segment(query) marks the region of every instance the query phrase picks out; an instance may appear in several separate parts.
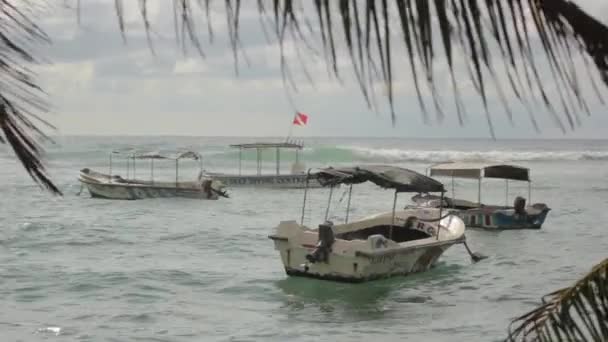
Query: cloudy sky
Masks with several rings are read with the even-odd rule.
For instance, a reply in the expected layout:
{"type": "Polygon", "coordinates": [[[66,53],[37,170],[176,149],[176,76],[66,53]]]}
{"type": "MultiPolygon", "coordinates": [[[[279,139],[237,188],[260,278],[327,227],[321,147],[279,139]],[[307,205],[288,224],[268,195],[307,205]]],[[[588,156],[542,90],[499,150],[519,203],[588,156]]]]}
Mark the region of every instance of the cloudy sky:
{"type": "MultiPolygon", "coordinates": [[[[146,39],[136,0],[125,0],[126,45],[122,40],[112,0],[82,0],[80,18],[69,4],[51,8],[43,14],[42,25],[52,38],[52,44],[41,49],[49,63],[37,68],[42,84],[51,97],[52,111],[48,118],[57,126],[59,134],[145,135],[244,136],[283,136],[287,133],[295,108],[310,115],[309,127],[293,129],[296,135],[311,136],[485,137],[489,136],[483,108],[470,83],[463,77],[463,97],[468,114],[467,124],[462,127],[458,125],[450,96],[444,99],[446,117],[441,124],[433,116],[429,123],[424,122],[407,67],[396,71],[396,125],[392,124],[388,108],[382,105],[377,112],[368,110],[354,77],[347,58],[341,58],[343,84],[328,76],[326,66],[321,59],[311,54],[305,55],[305,61],[314,82],[314,87],[305,77],[293,48],[286,50],[299,90],[289,96],[281,78],[279,52],[276,42],[267,42],[254,8],[244,8],[241,17],[241,36],[245,53],[239,56],[238,76],[225,23],[226,19],[221,7],[211,8],[214,44],[209,44],[205,21],[199,21],[200,36],[205,55],[203,59],[190,45],[185,52],[177,43],[170,0],[149,0],[149,17],[153,27],[151,35],[153,52],[146,39]]],[[[608,114],[590,90],[587,97],[592,116],[581,115],[581,126],[564,136],[541,105],[534,109],[542,129],[540,137],[602,138],[608,126],[608,114]]],[[[491,97],[490,106],[498,138],[516,138],[539,137],[534,131],[525,110],[508,95],[513,104],[514,122],[510,123],[496,95],[491,97]]],[[[580,5],[608,23],[608,5],[595,0],[579,0],[580,5]]],[[[378,102],[386,103],[380,90],[378,102]]],[[[550,83],[552,78],[546,76],[545,82],[550,83]]],[[[402,64],[395,60],[396,69],[402,64]]]]}

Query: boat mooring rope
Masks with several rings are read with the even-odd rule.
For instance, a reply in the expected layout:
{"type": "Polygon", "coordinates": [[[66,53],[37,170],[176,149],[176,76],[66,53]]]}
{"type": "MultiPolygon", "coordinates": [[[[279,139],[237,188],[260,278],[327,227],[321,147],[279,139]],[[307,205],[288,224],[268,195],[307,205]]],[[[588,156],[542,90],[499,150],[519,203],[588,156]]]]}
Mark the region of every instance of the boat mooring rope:
{"type": "Polygon", "coordinates": [[[464,241],[463,239],[463,243],[473,262],[475,263],[484,259],[488,257],[480,253],[472,252],[468,246],[466,240],[466,236],[464,241]]]}

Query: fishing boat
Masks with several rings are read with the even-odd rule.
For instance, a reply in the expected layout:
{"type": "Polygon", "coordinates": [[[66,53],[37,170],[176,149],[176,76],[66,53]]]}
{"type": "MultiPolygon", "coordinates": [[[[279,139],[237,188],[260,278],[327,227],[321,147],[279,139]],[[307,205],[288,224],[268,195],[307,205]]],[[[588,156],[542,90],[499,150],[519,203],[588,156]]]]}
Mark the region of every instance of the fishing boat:
{"type": "MultiPolygon", "coordinates": [[[[330,189],[330,198],[325,215],[325,222],[314,228],[304,225],[307,191],[305,189],[301,221],[282,221],[270,237],[279,253],[286,273],[291,276],[298,276],[348,282],[360,282],[429,270],[435,264],[444,251],[454,244],[466,243],[464,222],[457,216],[446,212],[441,208],[416,208],[396,210],[398,194],[404,192],[438,192],[443,194],[445,190],[442,184],[435,180],[413,171],[398,167],[382,165],[368,165],[345,168],[326,168],[307,175],[330,189]],[[391,212],[373,214],[358,220],[349,221],[349,215],[353,185],[369,181],[381,187],[394,190],[393,207],[391,212]],[[349,184],[347,208],[344,223],[336,224],[327,220],[333,189],[340,184],[349,184]]],[[[483,257],[473,253],[467,248],[475,262],[483,257]]]]}
{"type": "Polygon", "coordinates": [[[454,210],[464,221],[468,227],[491,229],[540,229],[551,209],[545,203],[535,203],[531,205],[526,205],[526,199],[520,196],[515,197],[513,206],[509,206],[509,181],[522,181],[528,183],[528,199],[531,203],[532,187],[529,169],[521,166],[501,164],[455,163],[447,163],[431,166],[429,169],[431,177],[452,177],[452,197],[444,197],[443,200],[436,196],[429,194],[419,194],[412,197],[413,202],[423,207],[436,207],[443,206],[454,210]],[[505,205],[487,205],[482,203],[482,182],[484,178],[505,179],[505,205]],[[474,179],[478,180],[478,197],[476,202],[454,198],[454,178],[474,179]]]}
{"type": "Polygon", "coordinates": [[[318,187],[322,186],[312,179],[307,186],[307,177],[304,164],[300,160],[300,153],[305,146],[300,142],[287,141],[285,142],[266,142],[235,144],[229,146],[239,150],[238,170],[238,174],[234,174],[206,172],[206,175],[220,181],[228,187],[250,187],[282,189],[312,187],[318,187]],[[256,169],[255,174],[247,173],[243,172],[243,151],[256,150],[256,169]],[[295,162],[291,165],[291,169],[289,173],[281,173],[281,150],[291,150],[295,151],[295,162]],[[275,156],[275,172],[272,174],[265,174],[262,172],[263,168],[263,152],[274,150],[275,156]]]}
{"type": "Polygon", "coordinates": [[[86,168],[80,170],[79,180],[82,187],[86,187],[93,198],[98,198],[124,200],[132,200],[149,198],[172,197],[180,197],[215,200],[221,197],[228,197],[223,184],[219,181],[206,176],[202,173],[202,159],[199,153],[191,151],[182,151],[171,154],[161,154],[157,152],[140,152],[133,150],[126,151],[112,151],[110,155],[109,172],[106,174],[86,168]],[[154,160],[171,160],[175,162],[175,181],[157,181],[154,176],[154,160]],[[179,162],[184,159],[201,161],[201,167],[198,178],[193,181],[179,181],[179,162]],[[112,175],[113,158],[117,155],[125,157],[127,164],[127,175],[124,179],[121,175],[112,175]],[[150,180],[145,180],[136,178],[136,160],[150,160],[150,180]],[[132,172],[132,178],[129,173],[132,172]]]}

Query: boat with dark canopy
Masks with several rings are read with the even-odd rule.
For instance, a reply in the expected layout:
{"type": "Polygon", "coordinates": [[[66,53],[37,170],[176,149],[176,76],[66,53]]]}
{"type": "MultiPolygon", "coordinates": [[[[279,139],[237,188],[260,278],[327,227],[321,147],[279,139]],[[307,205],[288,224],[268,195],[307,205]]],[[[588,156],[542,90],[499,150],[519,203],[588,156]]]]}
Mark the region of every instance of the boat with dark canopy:
{"type": "MultiPolygon", "coordinates": [[[[316,228],[309,227],[304,224],[307,196],[307,189],[305,190],[301,221],[283,221],[276,227],[274,233],[268,237],[274,241],[275,249],[279,251],[286,273],[291,276],[300,276],[347,282],[359,282],[429,270],[435,264],[444,251],[454,244],[465,243],[465,224],[458,216],[448,213],[442,208],[415,208],[396,210],[398,194],[404,192],[438,192],[443,194],[445,190],[442,184],[435,180],[413,171],[399,167],[382,165],[366,165],[343,168],[326,168],[309,174],[307,178],[316,180],[322,185],[330,188],[328,206],[325,213],[325,221],[316,228]],[[360,219],[349,221],[350,208],[353,185],[369,182],[394,191],[392,211],[374,214],[360,219]],[[348,201],[344,222],[340,223],[327,221],[333,189],[342,184],[348,185],[348,201]]],[[[481,257],[471,254],[476,261],[481,257]]]]}
{"type": "Polygon", "coordinates": [[[528,168],[514,165],[500,164],[460,163],[444,163],[429,167],[429,176],[434,177],[452,177],[452,197],[444,197],[442,201],[438,196],[427,194],[419,194],[412,197],[413,202],[420,206],[431,207],[443,206],[454,210],[464,221],[468,227],[491,229],[540,229],[550,209],[545,203],[536,203],[526,206],[526,199],[520,196],[515,197],[513,206],[508,205],[509,181],[522,181],[528,183],[528,201],[531,201],[532,191],[530,172],[528,168]],[[482,180],[485,178],[505,180],[505,205],[489,205],[482,203],[482,180]],[[477,202],[469,201],[455,198],[454,179],[459,178],[477,180],[478,190],[477,202]]]}

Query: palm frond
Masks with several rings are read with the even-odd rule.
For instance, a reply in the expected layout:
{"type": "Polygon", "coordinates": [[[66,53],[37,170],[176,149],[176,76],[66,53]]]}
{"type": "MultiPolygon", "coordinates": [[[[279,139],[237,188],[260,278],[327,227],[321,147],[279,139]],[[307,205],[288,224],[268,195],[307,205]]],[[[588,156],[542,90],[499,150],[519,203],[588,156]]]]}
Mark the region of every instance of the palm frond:
{"type": "Polygon", "coordinates": [[[537,308],[514,320],[509,329],[508,341],[608,341],[608,258],[597,265],[586,275],[571,286],[546,295],[543,299],[543,304],[537,308]]]}
{"type": "MultiPolygon", "coordinates": [[[[444,117],[444,107],[437,84],[436,69],[442,63],[448,67],[453,91],[454,106],[459,122],[463,125],[465,112],[455,70],[458,56],[465,56],[464,68],[484,106],[490,134],[494,135],[493,121],[488,104],[489,90],[495,90],[511,122],[512,114],[504,87],[509,88],[528,111],[531,122],[538,131],[538,124],[529,104],[540,102],[547,108],[557,126],[565,132],[567,127],[574,129],[580,121],[579,112],[589,112],[582,84],[591,84],[603,103],[593,75],[597,75],[608,86],[608,27],[592,17],[570,0],[436,0],[430,1],[408,0],[341,0],[337,1],[317,0],[307,7],[302,0],[273,0],[269,5],[263,0],[257,0],[257,9],[263,26],[266,20],[274,27],[274,34],[281,47],[290,38],[294,43],[309,46],[318,37],[328,69],[340,80],[339,57],[338,50],[342,39],[352,64],[355,77],[369,107],[375,107],[374,96],[375,83],[383,83],[392,115],[395,121],[394,65],[409,65],[425,122],[428,116],[428,105],[423,94],[428,90],[439,121],[444,117]],[[593,60],[597,72],[580,76],[574,66],[578,58],[593,60]],[[315,27],[307,34],[302,29],[304,22],[310,27],[309,17],[316,18],[315,27]],[[406,54],[395,53],[395,47],[405,47],[406,54]],[[501,79],[498,70],[503,70],[506,77],[501,79]]],[[[208,13],[211,0],[173,0],[175,15],[175,28],[181,28],[182,34],[176,35],[183,45],[188,40],[202,53],[202,46],[194,30],[196,20],[206,20],[194,16],[192,8],[196,5],[206,10],[207,27],[211,28],[208,13]]],[[[239,35],[239,0],[224,0],[224,7],[230,40],[235,60],[238,65],[237,50],[241,47],[239,35]]],[[[286,84],[293,86],[292,74],[282,55],[281,66],[286,84]]],[[[121,0],[115,0],[118,17],[122,19],[121,0]]],[[[151,26],[145,11],[141,11],[146,30],[151,26]]],[[[141,0],[142,9],[147,7],[149,0],[141,0]]]]}
{"type": "Polygon", "coordinates": [[[43,5],[39,2],[2,0],[0,4],[0,131],[0,143],[10,145],[30,176],[40,185],[48,189],[54,194],[61,194],[60,190],[55,186],[49,177],[41,160],[43,149],[37,142],[37,138],[50,139],[38,126],[41,124],[53,128],[49,123],[40,118],[40,114],[46,111],[47,105],[44,94],[36,82],[34,73],[27,65],[39,62],[33,55],[32,49],[36,44],[49,42],[49,38],[33,20],[34,14],[43,5]]]}

